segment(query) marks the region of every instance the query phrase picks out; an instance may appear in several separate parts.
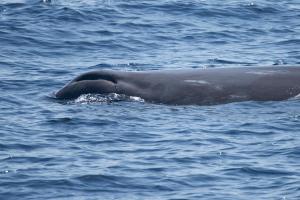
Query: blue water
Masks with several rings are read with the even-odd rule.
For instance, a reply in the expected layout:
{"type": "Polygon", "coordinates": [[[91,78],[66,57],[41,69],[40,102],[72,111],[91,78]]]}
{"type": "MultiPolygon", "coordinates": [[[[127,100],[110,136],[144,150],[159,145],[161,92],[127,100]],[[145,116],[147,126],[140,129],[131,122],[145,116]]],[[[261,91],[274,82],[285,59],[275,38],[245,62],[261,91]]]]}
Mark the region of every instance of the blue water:
{"type": "Polygon", "coordinates": [[[101,0],[0,0],[0,200],[29,199],[150,199],[240,200],[259,199],[292,200],[300,199],[300,101],[296,99],[278,102],[243,102],[212,106],[174,106],[151,104],[138,99],[84,96],[74,101],[62,102],[51,98],[51,94],[77,75],[91,70],[102,69],[129,70],[183,69],[213,67],[285,65],[300,65],[300,0],[256,0],[252,1],[232,0],[184,0],[137,1],[101,0]]]}

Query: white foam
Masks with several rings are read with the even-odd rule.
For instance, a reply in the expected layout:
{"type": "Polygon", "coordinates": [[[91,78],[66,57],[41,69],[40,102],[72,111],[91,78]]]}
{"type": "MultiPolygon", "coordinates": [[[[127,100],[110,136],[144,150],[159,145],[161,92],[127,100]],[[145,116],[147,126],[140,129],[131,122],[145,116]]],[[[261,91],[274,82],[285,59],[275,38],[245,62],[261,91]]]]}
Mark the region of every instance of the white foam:
{"type": "Polygon", "coordinates": [[[295,96],[290,99],[292,99],[299,100],[300,98],[300,93],[295,96]]]}
{"type": "Polygon", "coordinates": [[[145,102],[145,100],[140,97],[132,96],[130,96],[129,99],[133,101],[140,102],[145,102]]]}
{"type": "MultiPolygon", "coordinates": [[[[145,102],[145,100],[140,97],[133,96],[129,96],[122,94],[112,93],[104,95],[105,94],[85,94],[81,95],[76,99],[72,102],[75,103],[83,104],[98,103],[108,103],[120,101],[128,101],[141,102],[145,102]]],[[[71,101],[70,103],[72,103],[71,101]]]]}
{"type": "Polygon", "coordinates": [[[103,97],[103,96],[91,94],[82,94],[84,95],[80,95],[77,99],[76,98],[74,102],[76,103],[85,104],[97,102],[108,102],[108,98],[103,97]]]}

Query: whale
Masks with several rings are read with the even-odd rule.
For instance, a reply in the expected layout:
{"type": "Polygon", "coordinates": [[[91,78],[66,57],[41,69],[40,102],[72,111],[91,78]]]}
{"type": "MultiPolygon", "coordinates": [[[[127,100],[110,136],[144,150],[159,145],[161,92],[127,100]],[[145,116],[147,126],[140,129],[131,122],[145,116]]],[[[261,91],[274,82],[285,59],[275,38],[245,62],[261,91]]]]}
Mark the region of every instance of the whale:
{"type": "Polygon", "coordinates": [[[178,105],[209,105],[245,101],[276,101],[287,100],[300,94],[300,66],[271,66],[269,67],[236,67],[189,69],[167,70],[135,71],[102,70],[92,71],[79,75],[54,94],[57,99],[75,99],[84,94],[108,94],[113,93],[120,94],[142,98],[146,102],[163,104],[178,105]]]}

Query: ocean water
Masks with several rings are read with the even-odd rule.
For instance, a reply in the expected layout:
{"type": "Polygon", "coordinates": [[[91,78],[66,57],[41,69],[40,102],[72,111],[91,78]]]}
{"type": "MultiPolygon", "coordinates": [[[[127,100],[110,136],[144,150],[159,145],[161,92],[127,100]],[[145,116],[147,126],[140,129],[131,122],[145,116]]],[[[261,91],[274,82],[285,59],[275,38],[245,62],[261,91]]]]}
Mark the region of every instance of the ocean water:
{"type": "Polygon", "coordinates": [[[0,196],[0,200],[33,199],[152,199],[173,199],[242,200],[257,199],[300,200],[300,100],[296,99],[278,102],[242,102],[211,106],[174,106],[146,103],[142,99],[110,96],[86,95],[72,101],[57,101],[50,96],[75,76],[87,71],[99,69],[109,69],[133,71],[142,70],[204,68],[213,67],[284,65],[300,65],[300,0],[244,0],[158,0],[126,0],[0,0],[0,196]]]}

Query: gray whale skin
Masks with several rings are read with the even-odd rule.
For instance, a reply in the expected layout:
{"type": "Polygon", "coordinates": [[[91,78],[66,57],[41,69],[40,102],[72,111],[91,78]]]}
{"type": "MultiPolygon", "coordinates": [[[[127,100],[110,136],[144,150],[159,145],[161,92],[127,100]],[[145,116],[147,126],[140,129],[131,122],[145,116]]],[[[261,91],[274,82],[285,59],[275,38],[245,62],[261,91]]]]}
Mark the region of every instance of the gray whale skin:
{"type": "Polygon", "coordinates": [[[105,70],[94,71],[82,74],[74,79],[55,94],[56,98],[61,99],[74,99],[83,94],[91,93],[104,94],[114,93],[140,97],[147,102],[177,105],[208,105],[242,101],[274,101],[285,100],[297,96],[300,92],[300,66],[274,66],[272,67],[253,67],[221,68],[193,69],[185,70],[159,70],[134,72],[105,70]]]}

